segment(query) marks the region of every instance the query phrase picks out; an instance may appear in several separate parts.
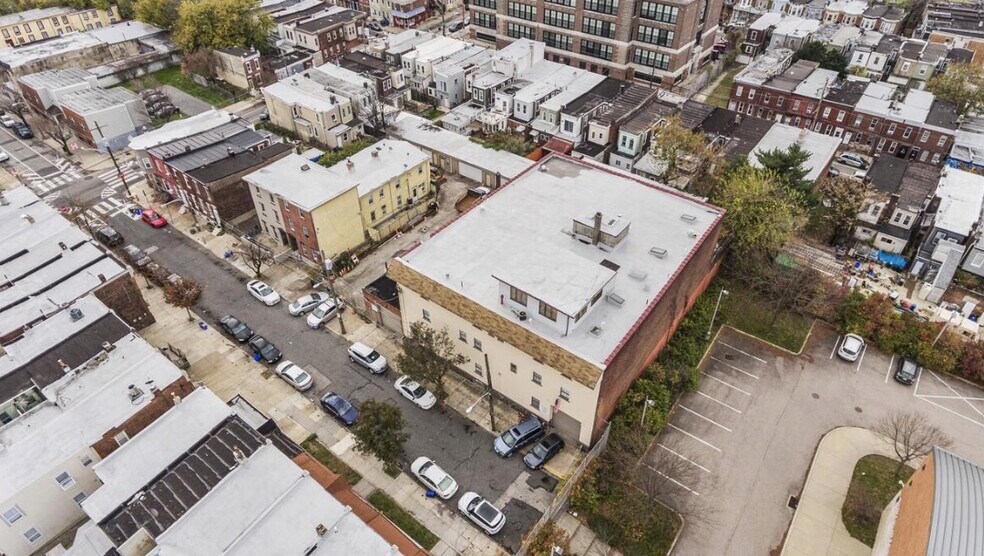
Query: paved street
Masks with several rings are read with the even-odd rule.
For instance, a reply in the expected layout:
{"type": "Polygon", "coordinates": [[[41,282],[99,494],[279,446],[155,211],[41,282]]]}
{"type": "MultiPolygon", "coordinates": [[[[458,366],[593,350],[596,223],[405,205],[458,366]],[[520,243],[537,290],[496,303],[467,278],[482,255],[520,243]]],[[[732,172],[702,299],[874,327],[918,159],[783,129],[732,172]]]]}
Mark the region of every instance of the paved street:
{"type": "Polygon", "coordinates": [[[921,412],[954,439],[952,451],[973,461],[984,461],[984,446],[979,442],[984,430],[984,392],[975,386],[927,371],[913,388],[894,383],[890,375],[897,360],[870,347],[855,364],[840,360],[834,353],[839,335],[823,324],[816,325],[801,357],[781,352],[725,327],[705,360],[701,388],[684,396],[660,440],[646,456],[649,463],[661,461],[658,452],[670,449],[687,466],[674,478],[680,482],[673,504],[684,512],[687,523],[674,553],[679,554],[766,554],[780,545],[794,512],[786,504],[800,493],[817,444],[824,433],[841,426],[870,427],[897,408],[921,412]]]}

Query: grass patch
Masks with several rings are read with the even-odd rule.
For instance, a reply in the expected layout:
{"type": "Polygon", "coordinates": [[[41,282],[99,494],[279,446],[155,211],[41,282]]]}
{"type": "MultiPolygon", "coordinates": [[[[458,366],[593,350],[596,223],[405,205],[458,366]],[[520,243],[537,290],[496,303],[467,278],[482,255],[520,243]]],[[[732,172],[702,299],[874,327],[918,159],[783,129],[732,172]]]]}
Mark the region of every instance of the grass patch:
{"type": "Polygon", "coordinates": [[[384,466],[384,473],[391,478],[396,478],[400,475],[401,471],[398,467],[394,467],[392,470],[384,466]]]}
{"type": "Polygon", "coordinates": [[[503,150],[524,157],[531,153],[537,147],[534,143],[526,141],[521,137],[504,131],[498,131],[491,134],[477,133],[470,137],[471,140],[493,150],[503,150]]]}
{"type": "Polygon", "coordinates": [[[915,470],[905,465],[897,476],[898,462],[893,459],[879,455],[867,455],[858,460],[854,470],[852,479],[846,499],[842,508],[842,517],[844,525],[852,536],[870,547],[874,544],[882,511],[900,489],[899,481],[906,482],[915,470]]]}
{"type": "Polygon", "coordinates": [[[421,117],[431,120],[435,120],[446,114],[437,108],[433,107],[421,114],[421,117]]]}
{"type": "Polygon", "coordinates": [[[311,435],[301,443],[302,448],[307,452],[315,459],[332,471],[341,475],[350,486],[354,486],[361,481],[362,476],[340,459],[323,444],[317,439],[316,435],[311,435]]]}
{"type": "Polygon", "coordinates": [[[593,531],[609,535],[607,540],[610,546],[616,547],[626,556],[646,556],[667,554],[681,526],[680,518],[672,511],[660,504],[655,504],[649,511],[643,494],[635,488],[629,487],[621,489],[618,495],[611,498],[602,505],[601,511],[589,514],[586,522],[593,531]],[[638,510],[640,514],[631,514],[632,510],[638,510]]]}
{"type": "Polygon", "coordinates": [[[719,83],[706,99],[706,103],[721,108],[727,108],[733,82],[735,77],[746,66],[742,65],[738,65],[726,71],[725,76],[719,83]]]}
{"type": "Polygon", "coordinates": [[[368,498],[369,502],[386,517],[428,551],[437,544],[439,538],[418,521],[408,512],[400,506],[389,496],[381,490],[375,490],[368,498]]]}
{"type": "Polygon", "coordinates": [[[765,303],[754,292],[735,281],[723,277],[719,279],[721,286],[728,290],[729,294],[722,299],[719,318],[726,323],[744,332],[793,352],[797,352],[802,348],[811,327],[811,319],[801,315],[783,311],[773,320],[775,311],[770,305],[765,303]]]}
{"type": "Polygon", "coordinates": [[[370,136],[365,136],[347,144],[341,148],[334,151],[330,151],[322,156],[318,163],[323,166],[330,167],[350,157],[377,142],[377,138],[370,136]]]}
{"type": "Polygon", "coordinates": [[[224,106],[231,103],[236,95],[230,91],[216,87],[206,87],[194,82],[189,76],[184,75],[179,67],[172,67],[128,81],[123,86],[134,91],[138,91],[165,85],[169,85],[212,105],[218,107],[224,106]]]}

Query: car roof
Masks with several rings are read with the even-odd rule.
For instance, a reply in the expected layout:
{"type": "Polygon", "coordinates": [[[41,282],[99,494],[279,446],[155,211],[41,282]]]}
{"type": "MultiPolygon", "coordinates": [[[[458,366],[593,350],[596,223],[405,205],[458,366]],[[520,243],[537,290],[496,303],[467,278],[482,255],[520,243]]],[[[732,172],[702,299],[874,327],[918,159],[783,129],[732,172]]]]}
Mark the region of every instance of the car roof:
{"type": "Polygon", "coordinates": [[[288,376],[292,378],[298,378],[302,374],[309,374],[297,365],[291,362],[284,370],[283,373],[288,376]]]}
{"type": "Polygon", "coordinates": [[[563,442],[563,439],[556,433],[551,433],[542,439],[540,443],[546,446],[552,446],[563,442]]]}
{"type": "Polygon", "coordinates": [[[527,432],[536,428],[542,426],[537,418],[532,417],[518,424],[513,428],[520,432],[527,432]]]}
{"type": "Polygon", "coordinates": [[[424,475],[436,482],[438,482],[448,475],[448,473],[438,466],[434,461],[429,459],[428,461],[431,465],[423,472],[424,475]]]}

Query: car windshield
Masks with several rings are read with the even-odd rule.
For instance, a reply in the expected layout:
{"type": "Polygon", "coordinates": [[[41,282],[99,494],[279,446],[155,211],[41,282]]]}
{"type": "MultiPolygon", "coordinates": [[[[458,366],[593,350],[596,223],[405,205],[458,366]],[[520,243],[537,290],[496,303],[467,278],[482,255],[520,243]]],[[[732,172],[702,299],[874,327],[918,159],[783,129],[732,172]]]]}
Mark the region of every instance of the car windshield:
{"type": "Polygon", "coordinates": [[[376,360],[380,357],[379,353],[377,351],[373,350],[368,354],[366,356],[366,360],[370,362],[372,362],[376,360]]]}
{"type": "Polygon", "coordinates": [[[272,294],[272,289],[268,286],[264,284],[262,284],[257,286],[257,289],[260,294],[265,296],[270,294],[271,292],[272,294]]]}
{"type": "Polygon", "coordinates": [[[538,444],[533,448],[532,452],[534,456],[540,459],[545,459],[547,455],[547,450],[543,444],[538,444]]]}
{"type": "Polygon", "coordinates": [[[914,376],[916,371],[916,366],[913,362],[909,361],[904,361],[902,368],[900,372],[906,376],[914,376]]]}
{"type": "Polygon", "coordinates": [[[346,413],[352,409],[352,405],[346,400],[340,397],[336,397],[333,402],[333,405],[340,414],[346,413]]]}
{"type": "Polygon", "coordinates": [[[516,438],[511,429],[502,434],[501,439],[507,446],[511,447],[515,444],[516,438]]]}
{"type": "Polygon", "coordinates": [[[313,315],[317,318],[321,318],[326,314],[327,310],[327,308],[322,305],[320,305],[314,310],[313,315]]]}
{"type": "Polygon", "coordinates": [[[418,384],[411,392],[414,398],[420,398],[426,395],[427,391],[426,389],[418,384]]]}
{"type": "Polygon", "coordinates": [[[450,490],[454,484],[454,481],[449,475],[445,475],[443,479],[438,483],[438,489],[443,492],[450,490]]]}
{"type": "Polygon", "coordinates": [[[233,321],[230,325],[234,334],[237,334],[244,331],[248,329],[246,325],[237,321],[233,321]]]}
{"type": "Polygon", "coordinates": [[[309,380],[309,375],[305,372],[301,371],[296,374],[296,375],[294,379],[295,382],[299,384],[303,384],[309,380]]]}
{"type": "Polygon", "coordinates": [[[853,354],[859,352],[862,345],[860,341],[855,338],[847,338],[844,343],[844,349],[848,352],[853,354]]]}
{"type": "Polygon", "coordinates": [[[271,344],[267,343],[261,348],[262,352],[266,354],[271,354],[276,352],[277,348],[271,344]]]}

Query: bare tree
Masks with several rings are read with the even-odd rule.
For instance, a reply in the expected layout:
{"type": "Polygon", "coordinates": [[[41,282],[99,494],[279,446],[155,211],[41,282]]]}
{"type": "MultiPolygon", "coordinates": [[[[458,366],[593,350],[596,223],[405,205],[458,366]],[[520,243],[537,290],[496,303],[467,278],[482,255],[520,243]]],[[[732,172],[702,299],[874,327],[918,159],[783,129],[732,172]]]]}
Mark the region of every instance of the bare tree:
{"type": "Polygon", "coordinates": [[[260,277],[263,268],[273,263],[273,256],[270,250],[251,240],[244,240],[240,245],[238,252],[249,269],[253,270],[256,278],[260,277]]]}
{"type": "Polygon", "coordinates": [[[899,463],[895,473],[897,477],[904,467],[912,461],[928,454],[935,446],[948,447],[952,442],[950,438],[936,426],[931,424],[924,414],[913,412],[900,411],[895,412],[879,421],[875,426],[874,431],[886,437],[894,452],[899,463]]]}
{"type": "Polygon", "coordinates": [[[62,120],[55,121],[44,119],[36,127],[41,135],[46,138],[50,138],[60,146],[66,156],[72,155],[70,145],[74,137],[74,131],[62,120]]]}
{"type": "Polygon", "coordinates": [[[82,227],[91,235],[94,231],[92,219],[90,215],[90,210],[96,203],[96,199],[89,199],[78,196],[65,196],[64,200],[61,204],[61,211],[66,217],[82,227]]]}
{"type": "Polygon", "coordinates": [[[164,282],[164,298],[167,303],[178,308],[185,308],[188,316],[188,321],[193,321],[194,317],[189,309],[196,304],[203,290],[203,286],[189,279],[183,278],[175,282],[167,281],[164,282]]]}
{"type": "Polygon", "coordinates": [[[5,95],[0,95],[0,109],[14,114],[21,119],[24,124],[27,125],[27,121],[25,115],[28,110],[28,105],[21,99],[16,97],[12,98],[5,95]]]}
{"type": "Polygon", "coordinates": [[[681,504],[681,497],[696,497],[708,479],[705,471],[677,455],[681,451],[671,439],[663,438],[659,444],[653,444],[641,464],[639,475],[639,486],[647,499],[647,511],[651,512],[657,504],[662,503],[673,506],[675,510],[682,513],[688,507],[692,505],[690,499],[681,504]]]}
{"type": "Polygon", "coordinates": [[[380,135],[384,134],[388,126],[386,110],[387,106],[380,95],[372,88],[368,82],[364,82],[364,87],[366,90],[366,98],[359,113],[360,119],[373,129],[375,134],[380,135]]]}

